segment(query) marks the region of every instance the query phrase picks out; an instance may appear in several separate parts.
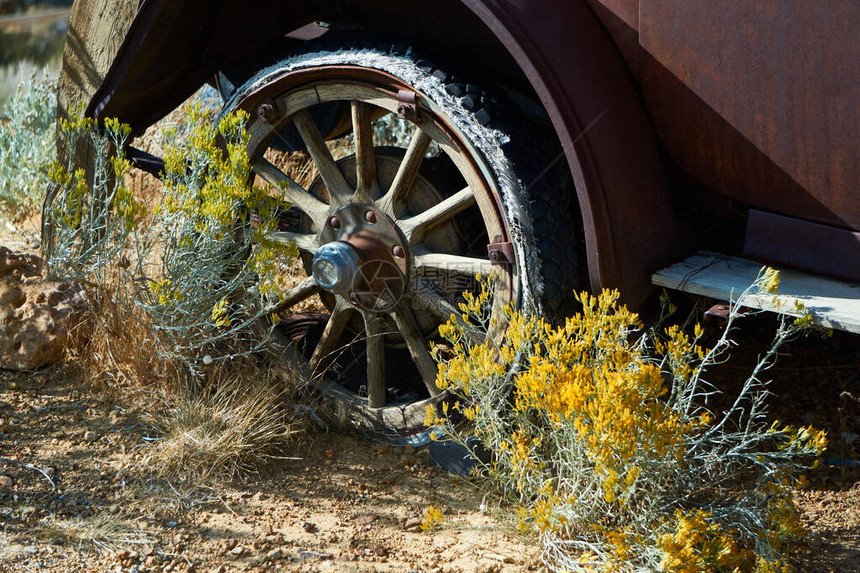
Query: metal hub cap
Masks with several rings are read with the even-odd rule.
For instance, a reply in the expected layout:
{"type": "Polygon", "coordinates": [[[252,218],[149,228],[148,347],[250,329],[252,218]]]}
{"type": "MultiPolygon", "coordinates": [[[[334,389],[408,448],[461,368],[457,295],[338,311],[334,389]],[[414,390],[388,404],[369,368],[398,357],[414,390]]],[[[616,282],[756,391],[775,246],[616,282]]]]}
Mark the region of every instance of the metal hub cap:
{"type": "Polygon", "coordinates": [[[320,235],[321,246],[314,255],[312,269],[313,278],[321,288],[331,293],[347,297],[356,307],[371,312],[389,312],[396,306],[405,292],[409,266],[409,253],[407,241],[395,223],[384,212],[372,205],[360,203],[352,203],[338,209],[328,218],[320,235]]]}
{"type": "Polygon", "coordinates": [[[314,256],[312,266],[312,274],[317,284],[323,289],[334,294],[346,296],[352,291],[361,263],[359,255],[355,249],[349,243],[342,241],[335,241],[324,245],[317,250],[314,256]]]}

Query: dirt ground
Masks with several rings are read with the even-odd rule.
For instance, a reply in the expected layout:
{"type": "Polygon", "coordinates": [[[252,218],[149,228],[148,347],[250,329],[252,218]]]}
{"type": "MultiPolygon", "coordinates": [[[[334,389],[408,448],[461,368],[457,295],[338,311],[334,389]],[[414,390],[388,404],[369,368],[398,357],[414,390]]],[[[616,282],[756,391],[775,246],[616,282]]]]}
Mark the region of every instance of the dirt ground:
{"type": "Polygon", "coordinates": [[[55,367],[30,375],[0,373],[0,570],[5,571],[314,571],[536,571],[543,570],[535,543],[519,537],[489,497],[482,508],[483,495],[473,484],[428,467],[426,452],[407,448],[394,448],[358,437],[333,433],[307,434],[292,456],[241,483],[219,484],[218,488],[189,488],[184,484],[145,479],[138,461],[149,434],[137,411],[90,397],[67,367],[55,367]],[[422,514],[430,504],[444,511],[444,520],[435,531],[421,531],[422,514]]]}

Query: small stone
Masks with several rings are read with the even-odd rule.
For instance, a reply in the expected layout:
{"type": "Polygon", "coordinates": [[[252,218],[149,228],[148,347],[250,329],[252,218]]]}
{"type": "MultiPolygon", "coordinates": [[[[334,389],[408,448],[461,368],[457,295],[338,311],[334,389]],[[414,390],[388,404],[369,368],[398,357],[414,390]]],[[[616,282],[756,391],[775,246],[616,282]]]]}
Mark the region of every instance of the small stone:
{"type": "Polygon", "coordinates": [[[284,554],[283,550],[279,548],[276,548],[271,550],[267,553],[266,557],[271,560],[278,560],[283,558],[284,554]]]}
{"type": "Polygon", "coordinates": [[[14,488],[14,480],[10,476],[6,475],[0,475],[0,490],[8,490],[14,488]]]}
{"type": "Polygon", "coordinates": [[[367,525],[373,523],[378,519],[376,515],[372,514],[363,514],[365,515],[360,515],[354,518],[353,522],[359,525],[367,525]]]}
{"type": "Polygon", "coordinates": [[[240,545],[238,545],[231,550],[230,549],[230,554],[234,556],[240,556],[245,552],[245,548],[240,545]]]}
{"type": "Polygon", "coordinates": [[[407,530],[411,530],[420,528],[421,524],[421,520],[417,518],[411,518],[406,521],[404,528],[407,530]]]}
{"type": "Polygon", "coordinates": [[[95,431],[89,430],[83,434],[83,437],[84,441],[90,442],[94,442],[98,440],[98,436],[95,431]]]}
{"type": "Polygon", "coordinates": [[[322,561],[327,560],[333,559],[333,555],[331,554],[313,551],[300,551],[299,556],[303,559],[313,559],[322,561]]]}
{"type": "Polygon", "coordinates": [[[310,522],[305,522],[302,524],[302,528],[305,532],[310,533],[315,533],[319,530],[318,529],[316,525],[310,522]]]}

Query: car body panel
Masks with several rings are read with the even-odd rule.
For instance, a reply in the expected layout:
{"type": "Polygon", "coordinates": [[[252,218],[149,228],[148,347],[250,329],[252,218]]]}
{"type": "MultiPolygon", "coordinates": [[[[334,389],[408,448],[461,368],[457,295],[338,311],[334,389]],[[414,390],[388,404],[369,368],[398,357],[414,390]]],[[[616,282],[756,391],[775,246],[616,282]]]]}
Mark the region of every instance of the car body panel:
{"type": "MultiPolygon", "coordinates": [[[[559,138],[576,187],[583,222],[592,289],[620,288],[624,301],[636,307],[650,291],[650,273],[696,248],[679,230],[679,211],[669,190],[677,172],[732,201],[788,216],[854,230],[860,229],[860,201],[856,196],[860,175],[860,44],[856,31],[860,25],[860,4],[853,0],[757,0],[748,2],[693,0],[442,0],[431,5],[370,0],[332,0],[268,2],[261,0],[144,0],[110,72],[88,108],[90,115],[121,117],[139,131],[157,120],[190,95],[219,68],[235,58],[251,58],[270,41],[315,20],[341,20],[384,32],[398,31],[437,37],[440,48],[461,54],[468,35],[516,63],[540,99],[559,138]]],[[[481,64],[478,45],[468,62],[481,64]]]]}
{"type": "Polygon", "coordinates": [[[853,0],[761,0],[742,2],[699,0],[591,0],[594,9],[612,35],[638,81],[645,106],[663,149],[680,167],[710,189],[746,204],[797,218],[855,230],[860,229],[860,200],[856,197],[860,186],[860,59],[860,3],[853,0]]]}

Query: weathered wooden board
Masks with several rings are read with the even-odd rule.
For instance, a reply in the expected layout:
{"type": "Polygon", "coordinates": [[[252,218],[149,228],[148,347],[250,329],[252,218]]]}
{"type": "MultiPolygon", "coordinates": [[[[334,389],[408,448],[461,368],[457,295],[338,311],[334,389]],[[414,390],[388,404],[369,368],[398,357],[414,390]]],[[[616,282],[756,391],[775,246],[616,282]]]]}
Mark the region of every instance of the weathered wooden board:
{"type": "MultiPolygon", "coordinates": [[[[781,279],[777,295],[752,293],[745,299],[744,306],[798,316],[795,303],[799,300],[811,314],[814,323],[824,327],[860,333],[860,285],[778,268],[781,279]]],[[[722,300],[736,300],[756,279],[764,265],[759,262],[707,252],[700,252],[695,255],[662,270],[652,275],[652,282],[656,285],[722,300]]]]}

